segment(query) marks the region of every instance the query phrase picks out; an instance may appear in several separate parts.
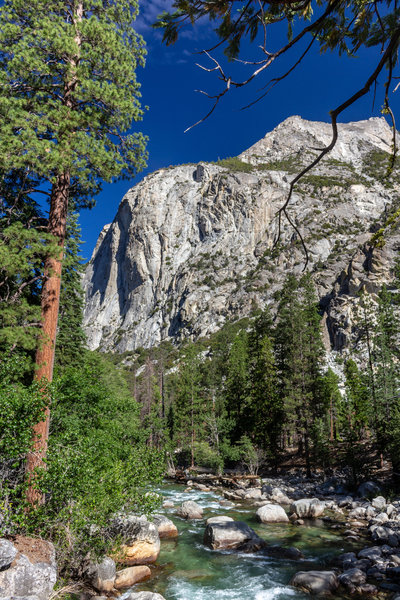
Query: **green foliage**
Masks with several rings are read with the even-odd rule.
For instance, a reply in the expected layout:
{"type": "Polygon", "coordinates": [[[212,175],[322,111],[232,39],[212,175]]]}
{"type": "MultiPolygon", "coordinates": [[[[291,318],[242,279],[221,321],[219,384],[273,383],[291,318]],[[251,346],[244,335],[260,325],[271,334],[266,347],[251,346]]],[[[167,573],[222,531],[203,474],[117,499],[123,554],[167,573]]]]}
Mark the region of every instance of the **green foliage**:
{"type": "Polygon", "coordinates": [[[27,4],[19,0],[7,0],[0,7],[0,172],[9,173],[12,169],[35,175],[37,184],[52,185],[60,174],[67,172],[71,178],[70,190],[76,205],[91,205],[93,196],[100,190],[101,180],[111,181],[119,177],[132,177],[144,164],[144,149],[145,139],[140,133],[124,134],[143,114],[139,102],[139,86],[135,73],[138,66],[144,64],[144,49],[143,40],[132,27],[137,11],[137,2],[133,0],[115,0],[105,3],[99,0],[74,4],[71,12],[70,7],[55,0],[35,0],[27,4]]]}
{"type": "Polygon", "coordinates": [[[194,450],[195,464],[214,470],[219,473],[223,471],[224,461],[222,455],[218,451],[213,448],[205,441],[199,441],[194,443],[194,450]]]}
{"type": "Polygon", "coordinates": [[[286,426],[288,435],[295,436],[299,439],[300,447],[304,449],[308,472],[310,473],[311,445],[316,443],[320,444],[320,433],[314,440],[312,424],[318,419],[322,419],[326,411],[326,399],[322,382],[322,371],[324,352],[321,336],[320,321],[316,296],[312,281],[309,275],[304,275],[299,282],[291,274],[287,279],[281,295],[278,313],[278,325],[276,331],[277,350],[279,370],[282,374],[281,383],[281,393],[284,400],[285,412],[288,416],[286,426]]]}
{"type": "Polygon", "coordinates": [[[48,255],[55,255],[57,249],[53,236],[38,228],[42,220],[40,212],[33,201],[24,203],[17,200],[12,194],[18,191],[8,183],[4,181],[0,185],[0,348],[14,348],[32,350],[36,348],[39,333],[40,315],[40,293],[44,258],[48,255]]]}
{"type": "Polygon", "coordinates": [[[65,245],[61,285],[56,352],[55,360],[57,365],[66,366],[71,364],[78,366],[82,359],[85,342],[85,335],[82,325],[82,316],[84,301],[81,280],[83,269],[82,260],[79,255],[81,243],[79,222],[77,213],[72,213],[68,216],[66,241],[65,245]]]}
{"type": "Polygon", "coordinates": [[[264,459],[264,455],[263,451],[253,444],[249,436],[245,435],[239,440],[238,447],[238,452],[242,463],[246,468],[251,475],[257,475],[260,467],[262,464],[264,459]]]}
{"type": "Polygon", "coordinates": [[[227,157],[229,158],[222,159],[213,164],[215,164],[225,168],[233,172],[243,172],[250,173],[254,170],[254,166],[248,163],[242,161],[237,157],[227,157]]]}
{"type": "Polygon", "coordinates": [[[302,184],[309,184],[313,186],[318,188],[323,187],[330,187],[334,186],[345,187],[350,184],[357,181],[348,181],[341,178],[331,176],[313,175],[308,175],[301,179],[302,184]]]}
{"type": "Polygon", "coordinates": [[[224,396],[227,407],[228,418],[232,420],[231,441],[238,441],[247,430],[247,424],[245,418],[247,390],[248,362],[248,338],[246,330],[241,330],[234,338],[228,351],[227,364],[227,371],[224,389],[224,396]]]}
{"type": "MultiPolygon", "coordinates": [[[[62,573],[71,575],[86,552],[107,552],[115,542],[108,534],[107,525],[111,515],[122,508],[145,512],[154,508],[154,496],[145,496],[148,483],[158,481],[163,471],[163,460],[158,451],[147,448],[139,422],[138,406],[129,392],[124,376],[106,357],[86,351],[80,364],[68,366],[56,379],[52,388],[52,417],[46,470],[40,473],[38,484],[46,496],[46,504],[34,510],[25,512],[23,459],[31,444],[31,426],[40,419],[46,401],[35,385],[27,387],[2,378],[0,395],[2,426],[1,449],[7,448],[7,455],[11,460],[6,480],[1,480],[1,502],[10,508],[11,532],[38,533],[56,543],[60,568],[62,573]],[[7,481],[13,481],[12,489],[7,481]]],[[[22,366],[17,363],[14,379],[19,379],[22,366]]],[[[4,363],[4,368],[10,371],[9,363],[4,363]]]]}
{"type": "Polygon", "coordinates": [[[247,381],[246,433],[250,434],[255,443],[272,457],[276,455],[284,419],[282,398],[279,394],[278,385],[278,375],[272,338],[273,332],[272,319],[267,309],[255,319],[250,330],[248,345],[249,351],[247,381]]]}
{"type": "Polygon", "coordinates": [[[15,460],[17,465],[24,457],[31,446],[31,431],[32,425],[38,422],[43,415],[45,405],[44,394],[40,390],[37,384],[25,385],[26,374],[29,369],[29,361],[24,355],[17,353],[1,356],[0,365],[0,456],[7,461],[15,460]]]}
{"type": "Polygon", "coordinates": [[[200,363],[200,358],[198,353],[192,345],[188,345],[185,349],[185,354],[179,366],[179,380],[176,400],[175,421],[175,433],[177,445],[182,447],[183,451],[189,450],[190,454],[191,466],[194,466],[195,452],[195,443],[198,439],[199,434],[201,427],[203,415],[200,380],[201,380],[200,363]]]}

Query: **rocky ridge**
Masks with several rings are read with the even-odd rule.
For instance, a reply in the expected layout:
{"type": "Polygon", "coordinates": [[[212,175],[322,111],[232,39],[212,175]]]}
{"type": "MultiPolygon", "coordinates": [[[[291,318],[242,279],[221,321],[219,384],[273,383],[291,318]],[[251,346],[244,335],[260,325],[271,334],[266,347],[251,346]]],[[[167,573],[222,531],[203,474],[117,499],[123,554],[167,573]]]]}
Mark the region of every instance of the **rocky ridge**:
{"type": "MultiPolygon", "coordinates": [[[[286,196],[291,179],[330,139],[330,124],[310,122],[295,116],[288,119],[237,158],[213,164],[184,165],[160,170],[148,176],[125,195],[113,223],[103,229],[84,277],[86,300],[84,322],[90,348],[122,352],[155,345],[166,339],[198,338],[215,332],[226,322],[248,316],[253,309],[271,303],[289,271],[300,275],[304,266],[304,255],[297,235],[289,223],[284,219],[279,244],[274,247],[278,229],[276,214],[286,196]]],[[[394,260],[400,246],[399,228],[385,227],[385,245],[377,247],[370,243],[374,232],[385,226],[398,208],[400,173],[395,170],[389,178],[384,178],[392,141],[390,129],[384,118],[339,125],[339,140],[333,151],[296,186],[289,212],[306,242],[310,258],[308,268],[312,273],[325,314],[326,344],[335,350],[342,350],[349,343],[360,290],[364,289],[373,294],[392,280],[394,260]]]]}

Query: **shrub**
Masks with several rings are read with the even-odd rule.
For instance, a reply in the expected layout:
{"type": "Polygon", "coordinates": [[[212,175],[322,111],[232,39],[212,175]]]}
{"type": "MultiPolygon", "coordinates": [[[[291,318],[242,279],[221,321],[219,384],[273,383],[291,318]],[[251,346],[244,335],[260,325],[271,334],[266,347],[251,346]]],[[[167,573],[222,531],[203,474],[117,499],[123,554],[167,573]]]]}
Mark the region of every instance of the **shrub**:
{"type": "MultiPolygon", "coordinates": [[[[68,367],[56,378],[52,387],[52,414],[46,470],[39,473],[38,484],[46,499],[45,504],[27,512],[25,508],[23,471],[20,467],[30,442],[30,426],[37,421],[41,407],[35,385],[17,390],[11,398],[15,414],[21,414],[22,398],[27,404],[28,419],[15,424],[17,461],[13,472],[16,483],[12,492],[2,483],[0,502],[12,506],[8,521],[12,521],[13,532],[39,535],[55,542],[61,575],[78,576],[82,558],[88,554],[106,553],[115,542],[108,534],[107,524],[114,513],[122,509],[133,510],[142,513],[150,512],[155,506],[155,495],[146,496],[149,482],[159,481],[164,469],[163,460],[159,453],[146,447],[139,424],[138,407],[131,395],[123,375],[109,359],[96,353],[87,352],[80,367],[68,367]]],[[[6,431],[12,431],[8,423],[6,431]]]]}

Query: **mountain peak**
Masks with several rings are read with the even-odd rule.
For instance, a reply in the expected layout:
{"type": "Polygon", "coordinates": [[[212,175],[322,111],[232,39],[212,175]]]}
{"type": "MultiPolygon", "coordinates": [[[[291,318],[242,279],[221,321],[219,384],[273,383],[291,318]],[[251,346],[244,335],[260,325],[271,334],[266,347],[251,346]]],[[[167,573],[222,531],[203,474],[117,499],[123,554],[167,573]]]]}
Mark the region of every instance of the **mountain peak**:
{"type": "MultiPolygon", "coordinates": [[[[290,179],[331,139],[331,124],[306,121],[297,115],[286,120],[237,158],[211,165],[204,163],[161,170],[148,176],[125,195],[113,223],[103,230],[84,278],[86,304],[84,321],[90,347],[119,352],[155,345],[167,339],[176,341],[210,335],[227,322],[248,316],[254,308],[271,304],[288,273],[301,274],[304,264],[304,254],[296,233],[287,220],[283,219],[279,247],[275,247],[278,229],[277,212],[285,200],[290,179]]],[[[335,347],[343,346],[350,335],[352,307],[360,289],[376,292],[391,276],[391,267],[400,239],[398,230],[391,230],[383,248],[375,248],[369,244],[373,231],[382,226],[398,204],[400,173],[396,171],[381,183],[391,142],[391,130],[383,118],[339,125],[339,139],[335,149],[296,185],[289,208],[291,218],[300,230],[308,248],[310,269],[325,310],[329,335],[335,347]]]]}

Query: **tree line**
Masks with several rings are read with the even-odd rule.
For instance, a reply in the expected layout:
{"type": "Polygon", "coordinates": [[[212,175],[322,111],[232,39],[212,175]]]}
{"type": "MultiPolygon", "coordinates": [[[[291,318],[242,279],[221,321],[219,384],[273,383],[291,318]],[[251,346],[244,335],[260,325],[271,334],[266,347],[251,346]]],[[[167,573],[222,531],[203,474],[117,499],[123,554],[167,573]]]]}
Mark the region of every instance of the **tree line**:
{"type": "Polygon", "coordinates": [[[316,467],[343,466],[349,469],[354,484],[367,467],[366,456],[370,450],[376,456],[378,468],[390,459],[396,472],[399,467],[398,453],[400,440],[399,418],[400,376],[398,341],[399,270],[396,266],[396,278],[390,290],[384,287],[378,295],[361,294],[355,312],[352,345],[329,366],[324,343],[320,309],[312,279],[309,274],[300,278],[290,275],[276,298],[274,317],[268,307],[247,319],[226,326],[211,338],[186,345],[178,351],[167,344],[149,351],[139,351],[139,357],[130,372],[131,389],[142,407],[142,421],[147,429],[147,443],[151,446],[167,448],[171,461],[177,466],[205,466],[219,470],[242,463],[275,467],[290,454],[300,456],[308,475],[316,467]]]}

